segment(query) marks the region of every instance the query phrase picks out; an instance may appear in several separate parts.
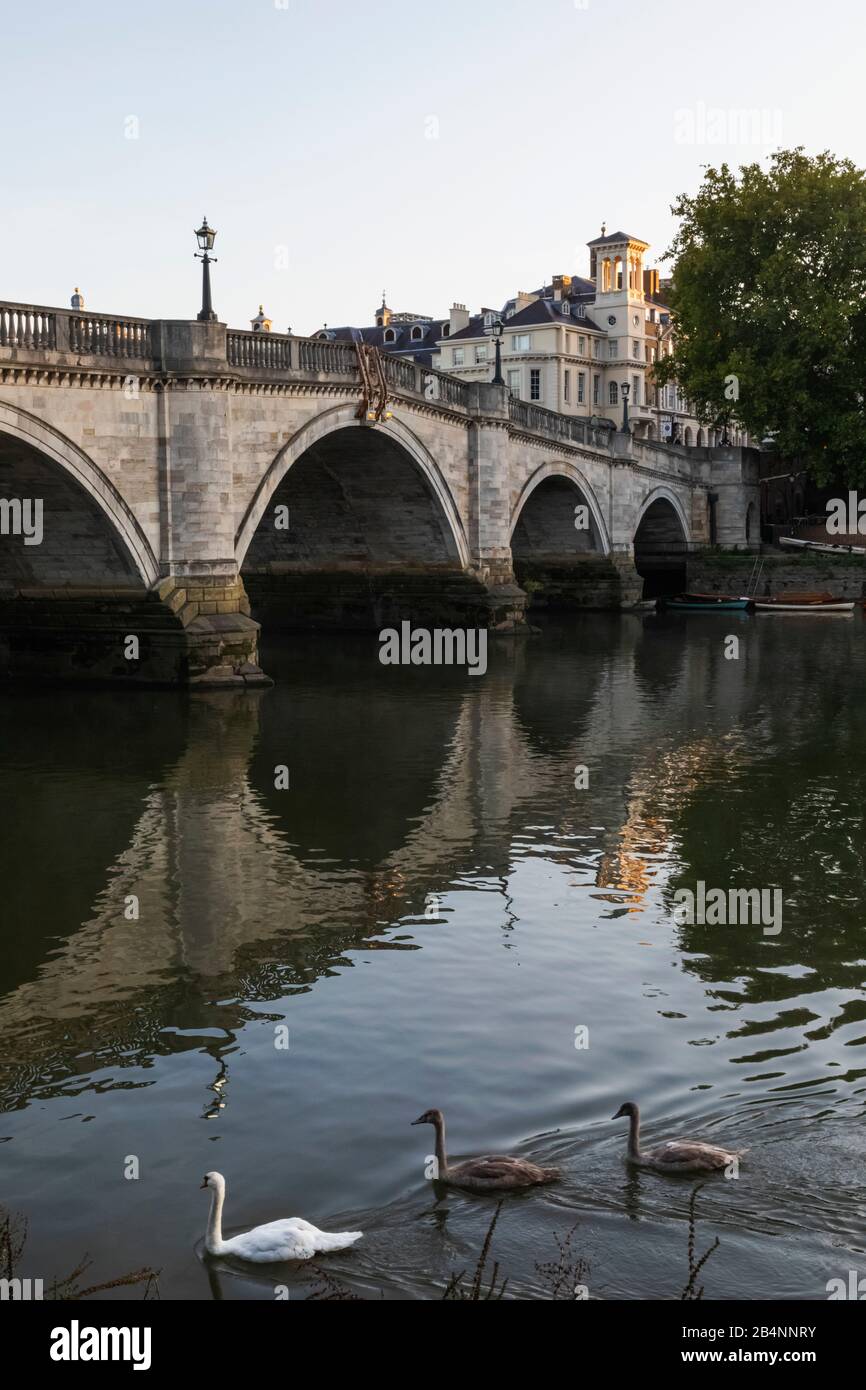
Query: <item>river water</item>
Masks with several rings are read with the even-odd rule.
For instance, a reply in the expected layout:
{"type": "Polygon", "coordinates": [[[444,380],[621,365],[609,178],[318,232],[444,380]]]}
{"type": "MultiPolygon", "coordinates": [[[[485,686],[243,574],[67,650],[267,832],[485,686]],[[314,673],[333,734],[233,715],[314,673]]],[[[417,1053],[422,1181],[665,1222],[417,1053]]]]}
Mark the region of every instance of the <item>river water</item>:
{"type": "Polygon", "coordinates": [[[313,1286],[309,1269],[239,1270],[202,1259],[208,1169],[227,1175],[227,1230],[297,1213],[328,1229],[362,1228],[363,1242],[320,1263],[363,1297],[439,1298],[451,1273],[473,1267],[495,1202],[433,1188],[424,1176],[433,1130],[409,1126],[424,1108],[443,1108],[453,1157],[506,1150],[562,1166],[559,1184],[505,1200],[492,1248],[514,1297],[550,1296],[540,1269],[570,1232],[593,1298],[677,1298],[686,1281],[688,1180],[628,1170],[620,1103],[639,1101],[647,1138],[702,1137],[749,1150],[737,1181],[712,1176],[697,1197],[698,1252],[720,1239],[701,1276],[706,1298],[825,1299],[827,1280],[866,1272],[864,833],[866,778],[866,633],[860,612],[852,617],[622,614],[546,623],[538,637],[492,645],[488,673],[380,666],[376,636],[287,637],[262,648],[274,689],[248,695],[9,690],[2,695],[3,927],[0,939],[0,1205],[29,1222],[19,1273],[51,1281],[92,1257],[84,1283],[157,1267],[163,1298],[273,1299],[275,1281],[305,1299],[313,1286]],[[676,886],[781,888],[783,927],[679,925],[671,910],[676,886]],[[729,634],[741,638],[738,660],[724,655],[729,634]],[[275,788],[276,768],[289,768],[289,789],[275,788]],[[587,766],[589,786],[575,787],[576,766],[587,766]]]}

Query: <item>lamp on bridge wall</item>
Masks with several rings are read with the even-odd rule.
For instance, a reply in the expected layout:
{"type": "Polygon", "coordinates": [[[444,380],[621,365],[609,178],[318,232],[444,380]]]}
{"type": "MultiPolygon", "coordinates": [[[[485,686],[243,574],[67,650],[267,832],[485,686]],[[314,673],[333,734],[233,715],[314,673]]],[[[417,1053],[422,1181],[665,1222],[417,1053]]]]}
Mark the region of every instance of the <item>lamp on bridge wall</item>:
{"type": "Polygon", "coordinates": [[[496,319],[491,326],[491,332],[494,340],[495,352],[495,366],[494,375],[492,379],[492,384],[501,386],[505,384],[502,374],[501,359],[501,346],[504,330],[504,326],[501,319],[496,319]]]}
{"type": "Polygon", "coordinates": [[[199,321],[217,321],[217,316],[212,307],[211,290],[209,267],[212,261],[216,262],[216,258],[211,257],[209,253],[213,248],[216,233],[215,229],[210,228],[205,217],[200,228],[194,231],[200,251],[195,254],[195,258],[202,259],[203,265],[202,290],[202,307],[197,316],[199,321]]]}
{"type": "Polygon", "coordinates": [[[630,384],[624,381],[621,386],[621,390],[623,405],[623,412],[622,431],[627,434],[630,433],[629,417],[628,412],[628,405],[630,393],[630,384]]]}

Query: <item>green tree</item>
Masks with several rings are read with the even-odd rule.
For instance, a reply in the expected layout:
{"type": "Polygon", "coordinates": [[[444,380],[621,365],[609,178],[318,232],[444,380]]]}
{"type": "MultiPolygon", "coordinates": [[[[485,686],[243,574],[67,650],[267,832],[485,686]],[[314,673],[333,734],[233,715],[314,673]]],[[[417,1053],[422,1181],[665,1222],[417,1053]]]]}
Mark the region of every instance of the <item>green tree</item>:
{"type": "Polygon", "coordinates": [[[719,427],[736,420],[757,440],[772,432],[781,455],[799,459],[819,483],[836,477],[853,484],[866,481],[866,172],[826,152],[813,158],[799,149],[776,152],[767,168],[751,163],[734,174],[726,164],[708,169],[696,196],[682,195],[671,209],[682,221],[667,258],[673,260],[672,312],[675,331],[675,352],[657,363],[656,382],[678,381],[702,422],[719,427]]]}

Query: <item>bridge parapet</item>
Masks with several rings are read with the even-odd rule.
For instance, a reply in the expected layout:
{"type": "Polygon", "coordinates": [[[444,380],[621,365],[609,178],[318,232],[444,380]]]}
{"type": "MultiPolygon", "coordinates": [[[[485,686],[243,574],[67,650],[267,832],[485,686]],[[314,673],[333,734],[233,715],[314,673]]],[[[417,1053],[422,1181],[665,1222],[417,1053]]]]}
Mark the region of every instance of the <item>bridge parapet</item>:
{"type": "Polygon", "coordinates": [[[612,441],[616,428],[614,423],[606,419],[590,419],[562,414],[510,395],[509,400],[509,415],[512,422],[529,433],[541,435],[573,444],[587,445],[608,450],[612,447],[612,441]]]}
{"type": "MultiPolygon", "coordinates": [[[[96,371],[111,368],[148,375],[226,375],[269,384],[297,381],[341,381],[361,387],[362,376],[355,344],[317,338],[231,329],[224,325],[182,320],[157,320],[93,313],[0,300],[0,367],[96,371]]],[[[404,358],[381,354],[385,381],[395,392],[449,408],[471,411],[473,398],[470,384],[404,358]]]]}
{"type": "MultiPolygon", "coordinates": [[[[348,342],[233,329],[222,324],[180,320],[151,320],[0,301],[0,367],[70,371],[106,371],[145,376],[226,376],[270,386],[300,382],[342,383],[363,388],[363,378],[356,345],[348,342]]],[[[408,359],[383,353],[380,358],[388,391],[447,410],[472,416],[490,402],[482,401],[474,384],[408,359]]],[[[503,407],[514,429],[560,443],[615,452],[616,427],[613,421],[595,416],[591,420],[564,414],[503,394],[503,407]]]]}
{"type": "Polygon", "coordinates": [[[150,358],[153,354],[150,320],[93,314],[4,301],[0,306],[0,347],[33,354],[66,353],[81,354],[98,358],[150,358]]]}

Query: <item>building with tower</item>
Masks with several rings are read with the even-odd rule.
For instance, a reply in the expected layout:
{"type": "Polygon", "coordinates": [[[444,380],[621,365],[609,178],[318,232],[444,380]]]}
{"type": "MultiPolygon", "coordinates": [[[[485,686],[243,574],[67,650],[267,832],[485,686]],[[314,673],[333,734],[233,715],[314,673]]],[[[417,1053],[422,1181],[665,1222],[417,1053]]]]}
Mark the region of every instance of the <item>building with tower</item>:
{"type": "MultiPolygon", "coordinates": [[[[432,364],[441,370],[471,380],[489,380],[493,355],[491,328],[497,317],[503,319],[502,357],[503,375],[511,393],[519,398],[565,414],[605,417],[620,424],[623,417],[624,385],[627,389],[630,428],[639,436],[687,444],[715,444],[721,440],[697,420],[677,386],[656,386],[652,369],[657,360],[673,351],[671,314],[658,270],[644,266],[649,243],[622,231],[608,232],[603,224],[601,234],[589,242],[589,275],[554,275],[549,283],[529,292],[520,291],[498,310],[484,308],[472,315],[456,304],[432,364]]],[[[745,436],[731,433],[729,443],[746,443],[745,436]]]]}

